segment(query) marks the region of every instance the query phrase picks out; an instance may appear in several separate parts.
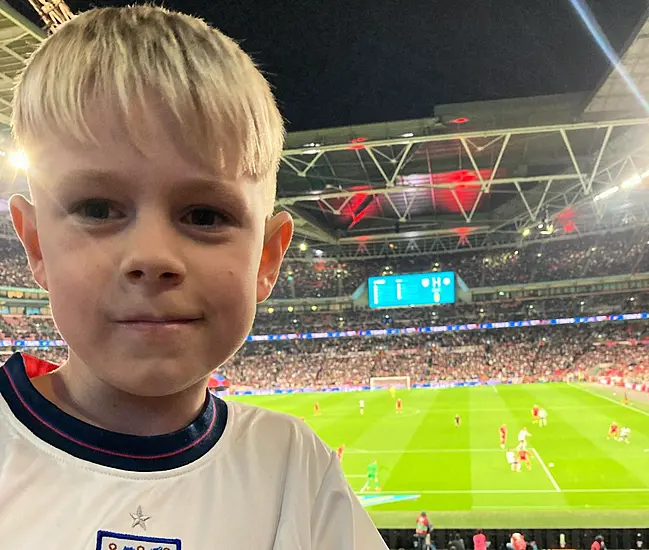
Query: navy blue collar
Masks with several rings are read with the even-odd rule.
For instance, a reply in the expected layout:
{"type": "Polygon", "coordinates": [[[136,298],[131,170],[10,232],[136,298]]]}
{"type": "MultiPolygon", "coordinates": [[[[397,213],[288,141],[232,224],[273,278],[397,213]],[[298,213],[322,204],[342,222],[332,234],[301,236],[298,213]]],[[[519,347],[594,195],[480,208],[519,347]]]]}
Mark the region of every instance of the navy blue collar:
{"type": "Polygon", "coordinates": [[[25,362],[33,358],[16,353],[0,369],[0,392],[16,418],[40,439],[77,458],[98,464],[128,471],[150,472],[171,470],[193,462],[209,451],[221,438],[227,422],[227,405],[208,391],[205,403],[198,417],[189,426],[170,434],[151,436],[136,436],[116,433],[93,426],[71,416],[58,408],[42,396],[33,386],[27,374],[25,362]]]}

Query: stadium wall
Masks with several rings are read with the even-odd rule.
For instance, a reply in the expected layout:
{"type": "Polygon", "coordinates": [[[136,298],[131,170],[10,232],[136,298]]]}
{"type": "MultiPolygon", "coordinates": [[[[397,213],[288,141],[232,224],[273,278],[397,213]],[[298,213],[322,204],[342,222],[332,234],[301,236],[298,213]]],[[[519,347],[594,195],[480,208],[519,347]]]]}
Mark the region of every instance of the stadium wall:
{"type": "MultiPolygon", "coordinates": [[[[635,528],[620,528],[598,529],[585,528],[575,529],[563,529],[559,527],[554,529],[525,529],[515,525],[516,518],[512,517],[512,529],[483,529],[487,539],[490,543],[489,550],[505,550],[506,545],[515,531],[523,534],[528,545],[528,549],[535,547],[539,550],[589,550],[596,536],[601,535],[604,539],[606,550],[644,550],[649,540],[649,528],[645,527],[635,528]]],[[[390,549],[409,549],[414,547],[414,530],[417,517],[413,517],[413,530],[403,529],[380,529],[381,534],[390,549]]],[[[432,532],[431,540],[438,550],[448,548],[449,541],[453,539],[455,534],[459,534],[465,543],[467,550],[473,550],[473,536],[476,530],[458,529],[437,529],[432,532]]],[[[429,516],[434,527],[434,512],[429,516]]]]}

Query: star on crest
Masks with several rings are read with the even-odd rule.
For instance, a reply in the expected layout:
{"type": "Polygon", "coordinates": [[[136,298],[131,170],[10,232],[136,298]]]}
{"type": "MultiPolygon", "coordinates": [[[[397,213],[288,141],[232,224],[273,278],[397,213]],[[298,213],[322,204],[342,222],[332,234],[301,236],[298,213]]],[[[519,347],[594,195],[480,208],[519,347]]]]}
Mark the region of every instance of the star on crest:
{"type": "Polygon", "coordinates": [[[144,515],[141,506],[138,506],[137,510],[135,514],[131,513],[130,515],[133,520],[132,528],[139,526],[143,528],[142,529],[146,531],[146,524],[145,522],[149,520],[151,516],[144,515]]]}

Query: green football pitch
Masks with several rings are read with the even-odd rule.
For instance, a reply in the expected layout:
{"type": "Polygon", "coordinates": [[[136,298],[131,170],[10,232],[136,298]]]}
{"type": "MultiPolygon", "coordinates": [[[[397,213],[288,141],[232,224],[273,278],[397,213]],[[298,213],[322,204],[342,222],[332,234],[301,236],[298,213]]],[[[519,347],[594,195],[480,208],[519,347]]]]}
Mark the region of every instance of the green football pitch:
{"type": "Polygon", "coordinates": [[[435,527],[489,528],[506,527],[536,528],[549,527],[637,527],[649,525],[649,406],[641,403],[626,406],[608,388],[565,384],[530,385],[398,391],[404,405],[403,414],[395,414],[395,403],[388,391],[243,397],[231,398],[301,417],[333,448],[345,444],[343,469],[352,488],[358,493],[363,486],[368,462],[378,460],[381,493],[369,492],[359,496],[378,527],[413,527],[418,512],[427,511],[435,527]],[[508,446],[515,447],[518,431],[525,426],[532,435],[527,442],[532,455],[532,469],[512,472],[499,445],[499,426],[504,423],[508,426],[508,446]],[[630,445],[607,439],[608,427],[613,420],[632,429],[630,445]],[[541,428],[532,424],[530,411],[534,403],[548,410],[548,427],[541,428]],[[359,414],[359,399],[365,400],[365,415],[359,414]],[[315,416],[312,405],[318,401],[322,415],[315,416]],[[453,416],[461,415],[461,426],[456,429],[453,416]]]}

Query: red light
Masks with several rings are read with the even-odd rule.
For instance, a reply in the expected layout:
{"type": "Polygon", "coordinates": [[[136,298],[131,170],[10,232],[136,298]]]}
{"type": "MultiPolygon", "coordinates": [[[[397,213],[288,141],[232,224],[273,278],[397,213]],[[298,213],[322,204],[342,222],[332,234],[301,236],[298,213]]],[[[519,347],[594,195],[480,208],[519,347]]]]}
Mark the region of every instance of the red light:
{"type": "Polygon", "coordinates": [[[468,236],[472,232],[472,228],[468,227],[457,227],[452,230],[459,236],[458,243],[460,245],[469,245],[468,236]]]}
{"type": "Polygon", "coordinates": [[[455,119],[448,122],[452,124],[464,124],[470,121],[469,120],[469,119],[465,117],[459,117],[455,119]]]}
{"type": "Polygon", "coordinates": [[[573,208],[571,207],[567,207],[558,214],[555,216],[557,220],[565,222],[565,221],[569,221],[573,220],[575,216],[575,212],[573,208]]]}
{"type": "Polygon", "coordinates": [[[572,233],[578,230],[577,226],[574,221],[570,221],[566,223],[564,227],[564,231],[567,233],[572,233]]]}
{"type": "Polygon", "coordinates": [[[366,147],[362,144],[367,141],[367,138],[363,137],[359,137],[351,140],[350,142],[352,145],[347,149],[354,150],[361,150],[365,148],[366,147]]]}

